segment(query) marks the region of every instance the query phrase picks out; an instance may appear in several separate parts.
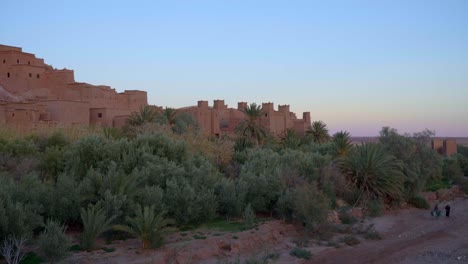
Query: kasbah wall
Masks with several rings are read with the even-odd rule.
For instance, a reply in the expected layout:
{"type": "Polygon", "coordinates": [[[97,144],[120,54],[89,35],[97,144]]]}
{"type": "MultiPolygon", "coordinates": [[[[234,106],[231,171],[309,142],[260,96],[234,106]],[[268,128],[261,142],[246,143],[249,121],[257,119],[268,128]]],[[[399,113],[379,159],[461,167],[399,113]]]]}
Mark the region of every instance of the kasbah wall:
{"type": "MultiPolygon", "coordinates": [[[[74,81],[74,70],[62,69],[55,69],[51,66],[44,63],[43,59],[36,58],[34,54],[23,52],[21,48],[4,45],[0,45],[0,125],[26,130],[34,130],[39,127],[48,126],[73,127],[86,127],[90,126],[105,127],[122,127],[131,113],[139,110],[142,106],[147,105],[147,95],[146,91],[127,90],[122,93],[118,93],[109,86],[98,86],[74,81]]],[[[223,100],[215,100],[213,106],[209,106],[207,101],[199,101],[196,106],[182,108],[177,111],[191,113],[199,123],[202,131],[209,135],[217,136],[233,133],[237,125],[245,118],[241,110],[248,105],[245,101],[238,103],[237,109],[227,107],[223,100]]],[[[303,113],[302,119],[298,119],[294,113],[290,112],[289,105],[280,105],[276,111],[272,103],[263,103],[261,123],[273,134],[281,137],[287,128],[294,130],[302,136],[311,125],[310,112],[303,113]]]]}
{"type": "Polygon", "coordinates": [[[74,81],[74,71],[66,69],[58,70],[44,63],[43,59],[36,58],[34,54],[22,52],[22,48],[0,45],[0,124],[13,127],[32,130],[39,126],[61,126],[65,127],[76,126],[114,126],[114,120],[120,116],[129,116],[131,112],[136,111],[142,106],[147,104],[147,92],[132,90],[119,93],[107,86],[97,86],[85,83],[79,83],[74,81]]]}

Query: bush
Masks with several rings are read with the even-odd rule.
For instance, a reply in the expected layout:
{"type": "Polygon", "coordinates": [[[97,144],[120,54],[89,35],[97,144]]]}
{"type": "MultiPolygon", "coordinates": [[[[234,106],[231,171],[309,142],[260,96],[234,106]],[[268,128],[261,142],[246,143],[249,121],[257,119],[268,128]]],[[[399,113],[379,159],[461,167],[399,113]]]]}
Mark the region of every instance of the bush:
{"type": "Polygon", "coordinates": [[[378,232],[374,229],[372,229],[368,231],[367,232],[364,237],[366,238],[364,239],[373,240],[381,240],[382,238],[382,237],[379,232],[378,232]]]}
{"type": "Polygon", "coordinates": [[[427,192],[428,191],[435,192],[441,189],[448,189],[452,186],[451,185],[447,179],[434,179],[430,181],[429,181],[426,187],[427,192]]]}
{"type": "Polygon", "coordinates": [[[90,207],[87,209],[81,209],[81,218],[83,225],[83,231],[80,236],[80,244],[82,248],[88,251],[92,250],[94,246],[95,241],[98,236],[111,228],[111,223],[114,217],[108,218],[105,213],[102,209],[98,209],[95,207],[90,207]]]}
{"type": "Polygon", "coordinates": [[[25,246],[26,240],[26,239],[22,237],[20,238],[13,238],[5,239],[0,246],[0,253],[5,259],[8,264],[17,264],[21,262],[21,261],[24,257],[24,253],[23,251],[25,246]]]}
{"type": "Polygon", "coordinates": [[[377,217],[383,215],[384,211],[384,204],[382,200],[370,200],[367,205],[367,207],[368,213],[370,217],[377,217]]]}
{"type": "Polygon", "coordinates": [[[341,209],[339,213],[339,219],[341,220],[342,224],[347,224],[345,225],[353,224],[357,222],[357,219],[350,214],[349,211],[351,208],[349,207],[345,207],[341,209]]]}
{"type": "Polygon", "coordinates": [[[154,207],[155,206],[138,206],[134,217],[127,217],[126,219],[127,225],[116,225],[114,229],[128,233],[140,239],[141,240],[143,249],[154,248],[158,247],[162,245],[165,233],[169,230],[168,225],[172,223],[172,221],[164,218],[165,212],[156,213],[154,207]]]}
{"type": "Polygon", "coordinates": [[[360,240],[354,236],[350,235],[343,237],[343,242],[348,245],[350,246],[354,246],[360,244],[360,240]]]}
{"type": "Polygon", "coordinates": [[[408,201],[408,203],[416,207],[416,208],[425,209],[430,209],[430,205],[429,204],[423,197],[419,196],[412,196],[408,201]]]}
{"type": "Polygon", "coordinates": [[[328,207],[329,203],[325,196],[314,186],[309,186],[305,185],[298,188],[296,192],[294,203],[294,216],[296,220],[302,223],[309,229],[315,231],[322,225],[326,222],[328,214],[328,207]]]}
{"type": "Polygon", "coordinates": [[[38,238],[38,242],[40,250],[46,259],[48,259],[52,264],[63,259],[68,255],[71,244],[71,239],[65,234],[66,228],[64,225],[60,225],[59,223],[52,220],[49,220],[46,225],[44,230],[38,238]]]}
{"type": "Polygon", "coordinates": [[[304,249],[298,248],[297,247],[290,251],[290,255],[298,258],[309,259],[312,257],[312,253],[309,251],[304,249]]]}

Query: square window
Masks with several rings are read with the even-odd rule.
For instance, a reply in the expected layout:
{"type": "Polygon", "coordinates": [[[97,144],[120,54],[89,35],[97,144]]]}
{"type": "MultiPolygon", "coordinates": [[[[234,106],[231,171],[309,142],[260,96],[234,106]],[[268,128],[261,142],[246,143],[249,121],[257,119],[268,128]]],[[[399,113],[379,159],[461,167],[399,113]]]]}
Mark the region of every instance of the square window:
{"type": "Polygon", "coordinates": [[[102,118],[102,113],[98,113],[98,118],[102,118]]]}

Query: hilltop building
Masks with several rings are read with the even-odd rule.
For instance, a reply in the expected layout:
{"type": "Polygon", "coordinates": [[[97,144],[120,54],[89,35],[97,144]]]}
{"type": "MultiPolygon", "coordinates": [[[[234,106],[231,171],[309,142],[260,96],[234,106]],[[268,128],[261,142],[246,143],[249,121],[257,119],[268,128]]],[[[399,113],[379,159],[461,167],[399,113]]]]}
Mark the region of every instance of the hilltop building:
{"type": "Polygon", "coordinates": [[[40,126],[121,126],[130,113],[137,110],[143,105],[147,105],[147,93],[143,91],[131,90],[118,93],[109,86],[97,86],[85,83],[75,82],[73,70],[65,69],[55,69],[51,66],[44,63],[43,59],[36,58],[34,54],[24,52],[18,47],[0,45],[0,125],[3,125],[26,129],[34,129],[40,126]]]}
{"type": "MultiPolygon", "coordinates": [[[[178,111],[192,114],[198,122],[202,131],[209,135],[217,136],[235,133],[236,126],[245,119],[245,115],[241,110],[247,106],[247,102],[239,102],[237,109],[228,107],[223,100],[214,100],[213,107],[208,106],[208,101],[198,101],[197,106],[186,107],[178,109],[178,111]]],[[[277,136],[282,136],[288,128],[295,131],[300,135],[304,135],[306,131],[311,125],[310,112],[303,112],[303,119],[298,119],[295,113],[291,112],[289,105],[279,105],[278,110],[275,110],[273,103],[262,103],[262,115],[260,122],[268,131],[277,136]]]]}

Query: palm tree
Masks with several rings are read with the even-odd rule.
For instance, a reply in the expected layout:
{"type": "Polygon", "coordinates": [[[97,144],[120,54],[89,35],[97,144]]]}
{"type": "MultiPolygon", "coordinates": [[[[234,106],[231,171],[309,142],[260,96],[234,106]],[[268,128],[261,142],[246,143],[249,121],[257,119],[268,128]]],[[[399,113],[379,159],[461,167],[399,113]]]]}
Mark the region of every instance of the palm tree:
{"type": "Polygon", "coordinates": [[[296,149],[300,146],[302,142],[300,137],[299,136],[296,131],[289,129],[287,129],[283,138],[282,139],[282,144],[284,148],[287,148],[296,149]]]}
{"type": "Polygon", "coordinates": [[[334,134],[332,140],[334,144],[336,147],[338,156],[342,156],[347,154],[348,151],[352,148],[352,144],[350,140],[350,136],[349,132],[345,131],[341,131],[334,134]]]}
{"type": "Polygon", "coordinates": [[[360,191],[361,196],[356,203],[363,197],[372,199],[383,198],[389,198],[393,200],[400,200],[403,196],[404,176],[401,162],[391,155],[387,153],[381,145],[376,143],[366,143],[351,150],[349,154],[339,159],[338,164],[340,168],[347,177],[348,182],[360,191]]]}
{"type": "Polygon", "coordinates": [[[82,233],[80,236],[80,243],[82,248],[89,251],[93,248],[96,238],[101,234],[111,229],[111,223],[115,217],[107,217],[102,209],[97,209],[94,205],[85,210],[83,207],[81,210],[81,217],[84,228],[82,233]]]}
{"type": "Polygon", "coordinates": [[[169,230],[168,225],[172,224],[173,221],[169,219],[165,219],[164,216],[166,212],[162,212],[158,214],[156,214],[154,205],[143,207],[139,204],[134,217],[126,217],[127,225],[118,225],[114,226],[114,229],[126,232],[138,238],[142,241],[142,245],[143,249],[153,248],[161,245],[163,240],[163,235],[169,230]]]}
{"type": "Polygon", "coordinates": [[[170,127],[173,127],[175,124],[175,119],[178,113],[176,109],[168,107],[166,107],[163,111],[163,115],[167,120],[168,123],[170,127]]]}
{"type": "Polygon", "coordinates": [[[260,118],[262,114],[261,106],[254,103],[249,104],[245,108],[241,110],[245,116],[245,120],[240,123],[236,128],[237,132],[241,134],[241,136],[249,138],[253,140],[258,144],[261,143],[266,136],[266,132],[264,127],[260,123],[260,118]]]}
{"type": "Polygon", "coordinates": [[[140,107],[140,110],[137,112],[133,112],[129,118],[127,119],[127,123],[132,126],[140,126],[146,123],[150,123],[155,121],[157,116],[157,112],[151,106],[147,105],[140,107]]]}
{"type": "Polygon", "coordinates": [[[305,132],[310,135],[311,135],[313,141],[320,144],[326,142],[330,139],[329,132],[325,123],[321,121],[314,121],[308,131],[305,132]]]}

